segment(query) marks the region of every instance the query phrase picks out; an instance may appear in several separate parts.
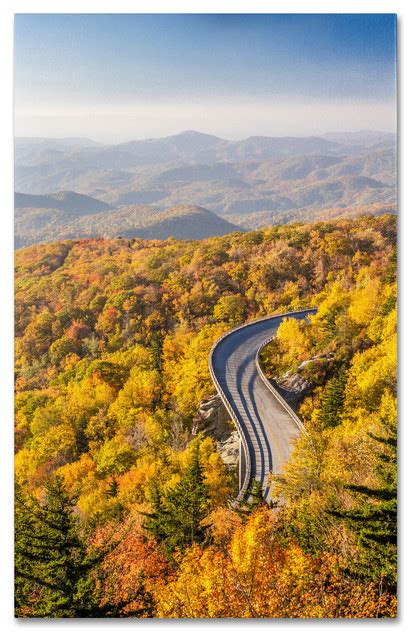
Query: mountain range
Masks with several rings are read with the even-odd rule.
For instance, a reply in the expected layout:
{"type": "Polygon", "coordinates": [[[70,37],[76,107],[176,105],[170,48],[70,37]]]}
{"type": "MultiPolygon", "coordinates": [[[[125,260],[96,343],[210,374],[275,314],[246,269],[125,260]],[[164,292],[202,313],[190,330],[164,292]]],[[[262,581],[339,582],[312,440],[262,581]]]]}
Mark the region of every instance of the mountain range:
{"type": "Polygon", "coordinates": [[[320,137],[292,137],[276,138],[256,136],[239,141],[231,141],[195,131],[187,131],[180,134],[157,139],[132,141],[114,145],[106,145],[82,138],[51,139],[43,138],[17,138],[15,145],[16,232],[18,245],[51,240],[55,238],[113,234],[118,235],[154,233],[154,237],[200,238],[225,233],[242,228],[256,228],[282,219],[286,221],[319,218],[319,212],[336,208],[340,210],[377,205],[396,205],[396,152],[394,135],[381,132],[328,133],[320,137]],[[201,230],[195,229],[196,217],[201,230]],[[218,232],[210,232],[216,224],[218,232]]]}
{"type": "Polygon", "coordinates": [[[98,212],[99,200],[71,192],[62,192],[52,196],[59,195],[59,207],[38,207],[39,201],[56,200],[51,196],[41,196],[15,193],[15,202],[28,205],[33,197],[33,206],[15,207],[15,248],[41,242],[52,242],[56,240],[89,237],[140,237],[146,239],[166,239],[171,236],[181,240],[196,240],[244,230],[242,228],[203,208],[187,205],[172,207],[161,211],[154,207],[141,205],[124,206],[113,209],[104,203],[98,212]],[[74,215],[73,208],[74,202],[78,202],[80,214],[74,215]]]}

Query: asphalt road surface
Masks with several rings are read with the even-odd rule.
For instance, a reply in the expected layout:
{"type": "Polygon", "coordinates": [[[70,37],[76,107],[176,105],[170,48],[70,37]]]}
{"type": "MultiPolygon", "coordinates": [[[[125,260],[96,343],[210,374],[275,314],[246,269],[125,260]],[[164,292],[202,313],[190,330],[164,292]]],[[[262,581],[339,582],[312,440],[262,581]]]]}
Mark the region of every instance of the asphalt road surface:
{"type": "Polygon", "coordinates": [[[294,440],[299,434],[299,422],[291,412],[279,401],[260,375],[255,362],[259,348],[274,335],[284,317],[293,317],[299,320],[304,318],[313,311],[307,310],[264,319],[241,327],[221,338],[214,346],[210,356],[211,374],[220,393],[228,402],[232,409],[227,408],[247,444],[246,450],[250,458],[250,463],[247,467],[250,478],[258,480],[262,485],[265,498],[270,501],[270,489],[268,485],[268,477],[270,473],[279,473],[289,458],[294,440]]]}

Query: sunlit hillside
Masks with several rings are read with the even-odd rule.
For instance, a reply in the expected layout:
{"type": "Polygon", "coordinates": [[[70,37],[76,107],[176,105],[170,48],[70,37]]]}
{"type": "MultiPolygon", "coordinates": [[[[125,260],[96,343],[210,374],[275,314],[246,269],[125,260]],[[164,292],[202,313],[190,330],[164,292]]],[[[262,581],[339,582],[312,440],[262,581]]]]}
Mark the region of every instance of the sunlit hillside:
{"type": "Polygon", "coordinates": [[[16,603],[18,616],[261,617],[390,617],[395,615],[395,392],[396,216],[381,216],[282,226],[196,241],[123,239],[79,239],[27,247],[16,251],[16,603]],[[200,403],[215,393],[208,369],[208,354],[215,340],[232,326],[269,314],[316,305],[319,311],[310,323],[284,323],[263,357],[267,374],[280,380],[300,374],[308,386],[298,409],[309,434],[299,439],[284,476],[273,479],[274,509],[265,503],[254,485],[250,505],[231,506],[236,492],[236,475],[224,462],[213,438],[191,432],[200,403]],[[39,544],[47,551],[48,561],[42,563],[39,544]]]}

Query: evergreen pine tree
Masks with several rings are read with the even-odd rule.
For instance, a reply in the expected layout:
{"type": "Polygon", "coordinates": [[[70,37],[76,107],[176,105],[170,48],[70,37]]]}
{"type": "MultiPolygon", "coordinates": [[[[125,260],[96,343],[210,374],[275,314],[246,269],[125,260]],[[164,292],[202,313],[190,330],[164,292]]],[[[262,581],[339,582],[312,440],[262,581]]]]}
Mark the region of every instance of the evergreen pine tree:
{"type": "Polygon", "coordinates": [[[360,555],[354,571],[366,579],[378,580],[382,579],[390,590],[395,591],[397,580],[397,441],[396,426],[386,419],[382,419],[388,435],[381,437],[369,434],[373,440],[382,445],[377,453],[378,463],[375,470],[380,485],[375,489],[360,485],[347,485],[348,490],[358,499],[359,506],[348,511],[330,511],[333,515],[344,520],[349,528],[355,533],[360,551],[360,555]]]}
{"type": "Polygon", "coordinates": [[[397,278],[397,262],[398,260],[397,245],[394,245],[389,256],[387,264],[387,268],[385,272],[382,277],[382,284],[392,284],[396,282],[397,278]]]}
{"type": "Polygon", "coordinates": [[[88,439],[85,432],[88,424],[88,420],[85,416],[81,416],[81,418],[77,421],[75,433],[76,441],[76,445],[77,455],[80,456],[88,450],[88,439]]]}
{"type": "Polygon", "coordinates": [[[329,380],[324,390],[321,405],[320,413],[321,423],[323,428],[334,428],[339,424],[344,403],[345,398],[345,394],[346,378],[347,380],[345,365],[344,365],[339,369],[338,373],[329,380]]]}
{"type": "Polygon", "coordinates": [[[195,449],[193,459],[190,466],[178,484],[168,490],[163,500],[161,494],[156,490],[153,497],[153,513],[148,514],[146,527],[162,545],[167,555],[171,556],[175,550],[181,550],[195,543],[202,543],[205,539],[207,527],[202,524],[203,519],[208,515],[210,503],[207,488],[203,481],[203,475],[200,460],[198,443],[195,449]]]}
{"type": "Polygon", "coordinates": [[[153,368],[160,372],[161,372],[162,368],[162,359],[163,341],[163,337],[160,331],[155,331],[152,338],[151,342],[150,347],[151,360],[153,368]]]}
{"type": "Polygon", "coordinates": [[[164,522],[167,516],[167,513],[162,504],[162,495],[158,484],[154,483],[151,487],[150,492],[150,501],[152,508],[152,512],[144,514],[146,517],[146,522],[143,527],[158,541],[164,540],[164,522]]]}
{"type": "Polygon", "coordinates": [[[259,481],[254,479],[247,490],[243,501],[239,503],[236,507],[236,511],[245,519],[252,513],[260,506],[269,506],[264,497],[262,486],[259,481]]]}
{"type": "MultiPolygon", "coordinates": [[[[150,348],[150,354],[152,366],[160,375],[162,371],[163,336],[160,331],[156,331],[153,336],[151,341],[150,348]]],[[[152,405],[152,409],[155,410],[159,405],[161,401],[162,395],[162,390],[160,386],[158,391],[155,396],[152,405]]],[[[160,383],[162,379],[161,377],[160,383]]]]}
{"type": "Polygon", "coordinates": [[[16,616],[23,617],[32,615],[32,604],[36,599],[41,586],[32,579],[32,563],[34,559],[41,551],[41,546],[42,538],[40,538],[36,529],[36,520],[34,513],[33,504],[24,501],[21,489],[18,485],[15,489],[15,520],[14,524],[15,548],[15,581],[14,588],[16,616]]]}
{"type": "Polygon", "coordinates": [[[108,497],[117,497],[118,493],[118,482],[116,477],[112,475],[108,488],[106,489],[106,493],[108,497]]]}
{"type": "Polygon", "coordinates": [[[20,490],[16,490],[15,533],[15,575],[16,617],[93,617],[105,614],[100,607],[93,572],[105,554],[102,549],[88,554],[85,542],[79,532],[79,524],[73,510],[73,503],[65,492],[62,479],[56,476],[47,483],[45,501],[41,504],[32,498],[24,498],[20,490]]]}

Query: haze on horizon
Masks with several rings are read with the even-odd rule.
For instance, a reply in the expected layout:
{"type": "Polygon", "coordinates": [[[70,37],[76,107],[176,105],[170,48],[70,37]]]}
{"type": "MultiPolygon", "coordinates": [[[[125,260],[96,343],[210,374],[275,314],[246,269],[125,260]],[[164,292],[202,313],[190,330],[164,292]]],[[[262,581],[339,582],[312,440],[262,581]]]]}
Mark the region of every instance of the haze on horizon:
{"type": "Polygon", "coordinates": [[[356,131],[365,129],[391,131],[396,130],[396,17],[392,14],[263,15],[215,14],[197,15],[49,14],[19,14],[15,19],[15,136],[65,137],[80,136],[108,143],[170,135],[186,130],[195,130],[234,140],[256,135],[283,136],[321,135],[327,131],[356,131]]]}

